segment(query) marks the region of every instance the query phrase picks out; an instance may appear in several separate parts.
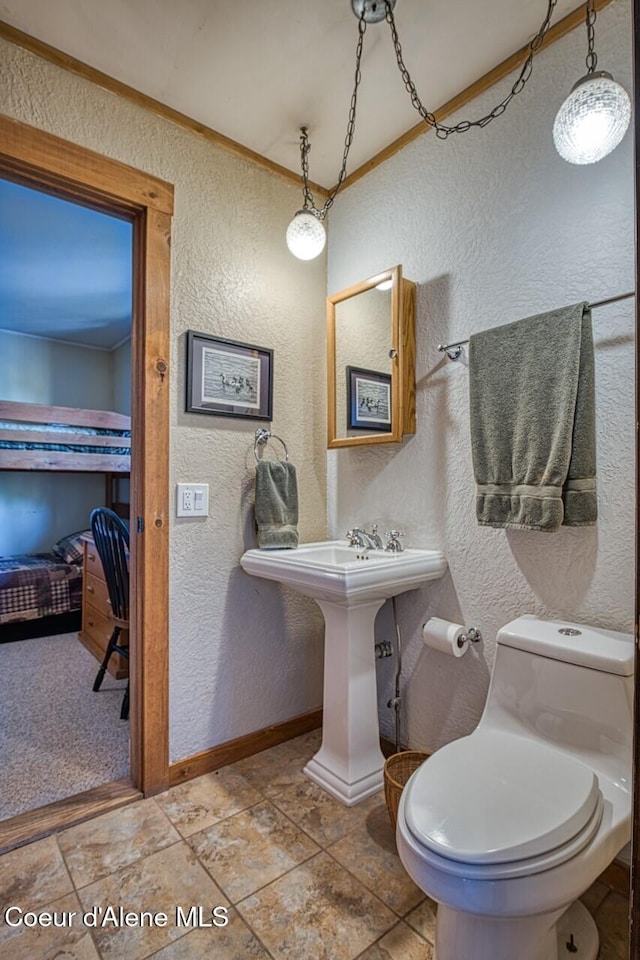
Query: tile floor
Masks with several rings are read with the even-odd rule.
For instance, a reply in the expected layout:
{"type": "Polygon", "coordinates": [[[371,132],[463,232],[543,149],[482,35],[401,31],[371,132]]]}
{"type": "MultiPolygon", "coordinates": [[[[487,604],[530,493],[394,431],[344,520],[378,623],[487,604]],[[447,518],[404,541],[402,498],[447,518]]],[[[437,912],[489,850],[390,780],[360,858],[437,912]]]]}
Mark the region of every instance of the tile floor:
{"type": "MultiPolygon", "coordinates": [[[[4,855],[0,860],[0,960],[140,960],[152,956],[164,960],[303,960],[433,960],[434,904],[423,896],[401,868],[382,793],[348,810],[303,777],[302,767],[318,746],[320,733],[316,731],[208,775],[4,855]],[[120,907],[135,914],[147,911],[166,913],[166,925],[129,926],[117,916],[107,915],[105,926],[86,926],[81,916],[120,907]],[[39,913],[55,913],[59,926],[11,927],[2,919],[9,904],[39,913]],[[227,908],[227,926],[195,927],[187,911],[201,905],[203,921],[212,923],[212,907],[227,908]]],[[[625,960],[627,936],[626,872],[613,867],[585,894],[585,901],[594,914],[601,933],[600,960],[625,960]]]]}

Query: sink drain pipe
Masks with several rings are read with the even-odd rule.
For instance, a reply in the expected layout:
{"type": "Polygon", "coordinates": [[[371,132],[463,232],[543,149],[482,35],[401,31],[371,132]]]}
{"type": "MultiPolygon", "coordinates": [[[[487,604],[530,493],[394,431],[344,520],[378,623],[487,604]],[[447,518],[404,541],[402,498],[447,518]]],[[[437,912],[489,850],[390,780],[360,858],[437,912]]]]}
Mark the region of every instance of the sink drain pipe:
{"type": "Polygon", "coordinates": [[[400,751],[400,712],[402,701],[400,694],[400,681],[402,665],[402,651],[401,634],[397,616],[396,601],[396,596],[391,597],[392,603],[393,617],[396,635],[397,645],[397,660],[395,676],[395,683],[394,696],[387,702],[387,707],[394,710],[395,714],[395,747],[396,753],[400,751]]]}

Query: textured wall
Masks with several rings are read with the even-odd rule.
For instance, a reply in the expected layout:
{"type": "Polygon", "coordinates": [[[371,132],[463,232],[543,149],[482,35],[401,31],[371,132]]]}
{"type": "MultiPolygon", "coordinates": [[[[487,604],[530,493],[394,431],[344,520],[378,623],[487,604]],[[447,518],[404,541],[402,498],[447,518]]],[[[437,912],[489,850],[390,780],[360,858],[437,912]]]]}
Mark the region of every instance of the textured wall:
{"type": "Polygon", "coordinates": [[[110,353],[112,374],[112,410],[129,415],[131,411],[131,343],[130,338],[110,353]]]}
{"type": "MultiPolygon", "coordinates": [[[[468,422],[468,367],[442,359],[437,344],[466,337],[471,333],[582,299],[598,300],[634,289],[633,178],[631,134],[604,162],[586,167],[569,166],[556,155],[551,138],[552,120],[561,101],[584,69],[585,33],[581,27],[539,56],[530,85],[503,116],[486,128],[441,142],[426,134],[340,196],[332,212],[328,287],[334,292],[401,261],[405,276],[417,282],[417,434],[400,445],[335,451],[329,453],[330,532],[342,533],[349,525],[375,520],[405,528],[410,544],[444,549],[451,571],[443,581],[399,598],[398,609],[406,648],[403,668],[405,738],[414,746],[431,749],[472,730],[483,708],[498,627],[526,611],[631,631],[633,616],[633,301],[594,311],[596,351],[599,525],[549,534],[479,528],[476,524],[468,422]],[[459,661],[425,648],[420,641],[420,625],[432,614],[481,627],[486,641],[459,661]]],[[[598,15],[597,37],[598,63],[631,90],[631,17],[629,0],[618,0],[598,15]]],[[[384,731],[392,732],[388,702],[395,660],[379,663],[380,715],[384,731]]],[[[481,116],[509,90],[509,79],[465,108],[464,117],[481,116]]],[[[393,635],[388,603],[376,622],[379,635],[393,635]]]]}
{"type": "Polygon", "coordinates": [[[298,188],[212,146],[207,142],[2,41],[0,45],[0,111],[175,183],[176,207],[172,240],[171,337],[171,489],[178,480],[210,483],[210,517],[206,520],[173,520],[170,535],[170,718],[172,759],[180,758],[320,705],[322,674],[321,618],[313,603],[283,592],[278,585],[246,576],[237,565],[243,549],[254,544],[250,506],[254,471],[253,442],[256,422],[184,414],[186,331],[191,328],[275,349],[274,432],[283,437],[299,470],[302,539],[321,539],[326,532],[325,387],[324,326],[325,268],[323,261],[305,264],[290,257],[284,242],[285,228],[301,201],[298,188]]]}
{"type": "MultiPolygon", "coordinates": [[[[111,357],[108,352],[0,331],[0,386],[1,399],[97,409],[112,409],[111,357]]],[[[100,476],[17,472],[0,472],[0,556],[9,556],[20,553],[47,552],[59,538],[87,526],[90,512],[96,505],[104,502],[104,481],[100,476]]]]}

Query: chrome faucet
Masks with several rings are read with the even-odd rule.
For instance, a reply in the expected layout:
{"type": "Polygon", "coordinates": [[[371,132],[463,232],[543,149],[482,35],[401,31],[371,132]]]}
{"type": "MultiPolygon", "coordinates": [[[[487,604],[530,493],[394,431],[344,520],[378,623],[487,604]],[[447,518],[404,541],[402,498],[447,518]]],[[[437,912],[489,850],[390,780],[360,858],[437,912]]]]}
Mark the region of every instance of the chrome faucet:
{"type": "Polygon", "coordinates": [[[361,528],[353,528],[347,531],[346,536],[350,546],[359,547],[363,549],[382,549],[383,543],[377,531],[379,527],[375,523],[370,534],[361,528]]]}

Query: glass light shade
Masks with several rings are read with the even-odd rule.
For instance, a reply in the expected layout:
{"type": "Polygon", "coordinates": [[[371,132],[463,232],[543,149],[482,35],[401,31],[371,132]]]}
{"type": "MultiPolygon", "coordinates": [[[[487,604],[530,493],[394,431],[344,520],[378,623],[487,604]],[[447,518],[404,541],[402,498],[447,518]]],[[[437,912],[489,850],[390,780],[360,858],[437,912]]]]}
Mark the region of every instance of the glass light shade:
{"type": "Polygon", "coordinates": [[[629,97],[623,87],[608,74],[603,72],[585,76],[577,83],[561,106],[555,119],[553,130],[554,144],[561,157],[569,162],[577,164],[590,164],[598,161],[614,150],[625,134],[631,118],[631,106],[629,97]]]}
{"type": "Polygon", "coordinates": [[[303,209],[297,211],[286,232],[286,240],[288,248],[293,255],[302,260],[310,260],[318,256],[324,249],[326,242],[326,231],[321,221],[313,214],[303,209]]]}

